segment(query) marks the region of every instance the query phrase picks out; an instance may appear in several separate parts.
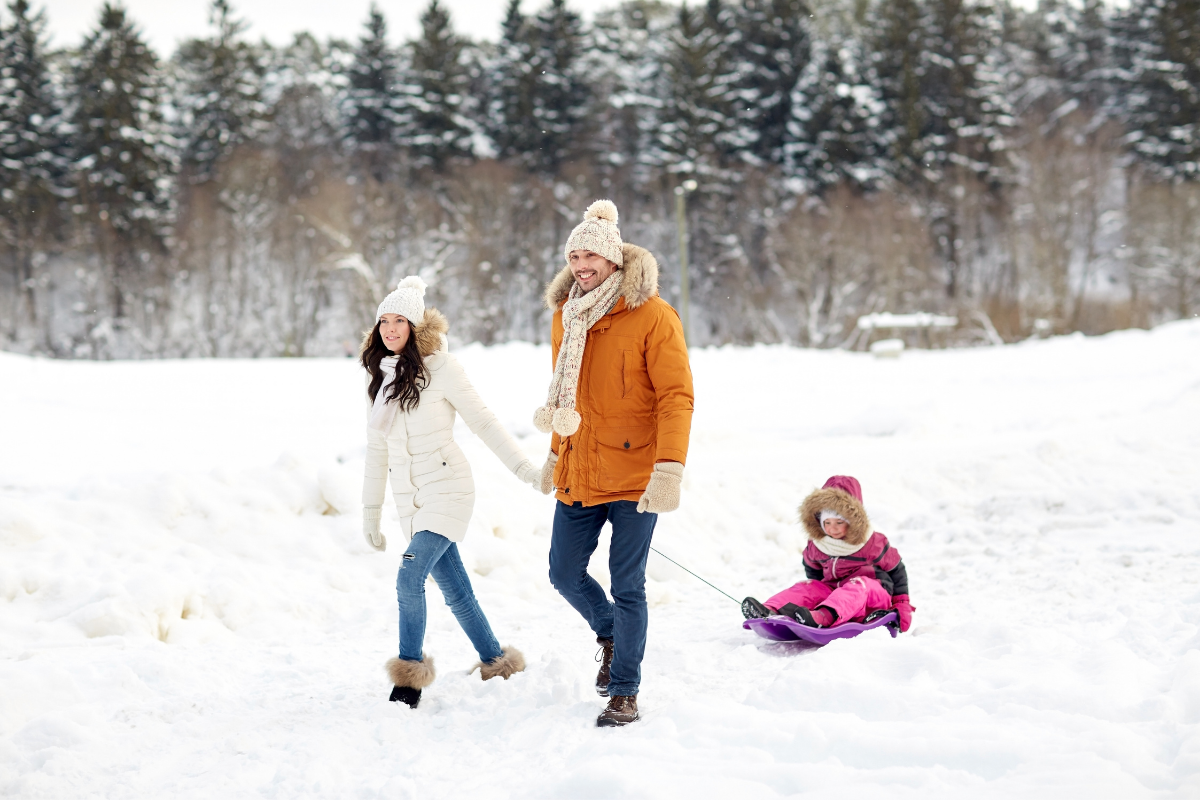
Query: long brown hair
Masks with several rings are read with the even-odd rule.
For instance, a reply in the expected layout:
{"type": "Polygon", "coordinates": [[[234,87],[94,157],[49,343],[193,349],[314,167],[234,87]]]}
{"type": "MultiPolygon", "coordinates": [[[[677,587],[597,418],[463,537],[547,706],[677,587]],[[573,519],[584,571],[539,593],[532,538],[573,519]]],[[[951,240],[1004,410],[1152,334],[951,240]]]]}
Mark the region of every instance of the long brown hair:
{"type": "Polygon", "coordinates": [[[394,355],[400,356],[396,367],[396,377],[385,400],[399,402],[400,410],[406,412],[418,407],[421,391],[428,386],[429,377],[418,347],[415,326],[408,320],[410,329],[407,343],[399,353],[394,353],[385,346],[379,330],[381,321],[377,321],[373,329],[365,334],[360,353],[360,362],[371,377],[367,392],[373,403],[382,386],[385,375],[379,364],[384,358],[394,355]]]}

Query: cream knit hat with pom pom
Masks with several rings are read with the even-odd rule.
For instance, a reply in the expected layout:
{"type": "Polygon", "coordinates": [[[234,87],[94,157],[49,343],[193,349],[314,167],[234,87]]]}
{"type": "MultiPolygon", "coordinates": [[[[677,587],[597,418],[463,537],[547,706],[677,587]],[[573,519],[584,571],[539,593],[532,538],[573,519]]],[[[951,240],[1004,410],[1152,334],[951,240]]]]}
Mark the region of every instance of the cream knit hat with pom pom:
{"type": "Polygon", "coordinates": [[[425,308],[423,299],[427,285],[419,276],[408,276],[399,283],[397,289],[390,293],[378,306],[376,318],[377,322],[385,313],[398,314],[406,318],[412,325],[419,325],[423,322],[425,308]]]}
{"type": "Polygon", "coordinates": [[[611,201],[606,199],[593,202],[586,211],[583,222],[574,228],[565,245],[564,254],[569,262],[570,253],[574,250],[585,250],[593,252],[605,258],[619,266],[623,266],[622,243],[620,232],[617,226],[618,216],[617,206],[611,201]]]}

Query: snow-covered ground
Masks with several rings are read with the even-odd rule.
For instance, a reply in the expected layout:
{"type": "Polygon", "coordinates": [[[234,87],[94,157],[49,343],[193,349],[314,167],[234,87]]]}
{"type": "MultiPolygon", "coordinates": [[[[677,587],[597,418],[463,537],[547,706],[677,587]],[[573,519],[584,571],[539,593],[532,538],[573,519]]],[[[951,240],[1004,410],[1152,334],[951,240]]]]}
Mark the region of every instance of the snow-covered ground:
{"type": "MultiPolygon", "coordinates": [[[[441,672],[416,711],[390,702],[382,664],[395,650],[394,572],[402,547],[378,555],[363,544],[358,500],[364,437],[360,374],[351,360],[62,363],[0,354],[0,795],[24,798],[668,798],[767,798],[861,790],[887,797],[1200,797],[1200,322],[1093,338],[1070,337],[991,349],[907,353],[899,360],[777,347],[727,348],[694,352],[697,406],[682,510],[660,518],[655,545],[735,596],[766,596],[802,577],[797,502],[832,473],[858,476],[873,520],[906,557],[916,612],[913,630],[894,640],[879,630],[817,650],[766,642],[741,629],[738,607],[654,553],[649,566],[651,625],[640,699],[644,720],[625,729],[595,729],[593,637],[547,582],[546,561],[553,501],[516,482],[462,425],[457,433],[475,469],[479,501],[463,555],[500,641],[523,649],[530,667],[509,681],[480,682],[470,646],[432,585],[427,649],[441,672]]],[[[544,348],[515,344],[458,351],[483,396],[538,460],[547,445],[529,422],[546,386],[550,357],[544,348]]]]}

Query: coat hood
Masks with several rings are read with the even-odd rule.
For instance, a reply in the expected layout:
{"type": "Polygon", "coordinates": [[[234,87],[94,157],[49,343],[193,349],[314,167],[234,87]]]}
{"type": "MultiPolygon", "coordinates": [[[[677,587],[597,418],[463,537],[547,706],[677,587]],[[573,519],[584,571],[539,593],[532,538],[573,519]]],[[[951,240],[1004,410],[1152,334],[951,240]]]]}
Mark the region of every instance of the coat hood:
{"type": "MultiPolygon", "coordinates": [[[[627,306],[631,310],[639,307],[652,297],[658,295],[658,266],[655,258],[648,250],[625,242],[622,246],[623,266],[618,268],[624,273],[620,288],[620,296],[624,298],[627,306]]],[[[547,307],[552,311],[557,311],[566,300],[575,281],[569,266],[562,269],[546,287],[544,298],[547,307]]]]}
{"type": "Polygon", "coordinates": [[[872,528],[863,505],[861,486],[855,478],[848,476],[833,476],[827,480],[823,487],[815,491],[806,497],[799,508],[800,519],[810,539],[815,541],[827,537],[820,524],[818,517],[823,509],[833,509],[849,523],[849,531],[844,539],[848,544],[859,545],[865,543],[872,533],[872,528]]]}
{"type": "Polygon", "coordinates": [[[448,322],[445,316],[435,308],[426,307],[421,325],[413,326],[420,357],[425,358],[439,351],[448,351],[448,322]]]}

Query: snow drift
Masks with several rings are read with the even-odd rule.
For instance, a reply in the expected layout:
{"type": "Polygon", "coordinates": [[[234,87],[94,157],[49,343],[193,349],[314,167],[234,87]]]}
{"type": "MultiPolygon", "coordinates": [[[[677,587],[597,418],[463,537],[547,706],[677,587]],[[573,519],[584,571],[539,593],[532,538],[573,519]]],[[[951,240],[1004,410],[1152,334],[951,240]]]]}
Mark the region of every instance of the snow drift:
{"type": "MultiPolygon", "coordinates": [[[[382,664],[395,650],[394,571],[401,551],[393,519],[384,519],[390,550],[376,555],[361,540],[358,500],[364,444],[362,382],[351,360],[67,363],[0,355],[0,795],[26,797],[276,797],[773,797],[885,787],[893,797],[1186,797],[1200,788],[1200,322],[1091,338],[1070,337],[991,349],[915,352],[885,362],[863,354],[767,347],[695,351],[696,414],[681,510],[661,518],[654,545],[733,594],[765,596],[803,577],[796,504],[832,473],[858,476],[872,520],[904,554],[917,610],[912,631],[895,639],[876,631],[817,650],[767,642],[742,629],[738,607],[653,553],[649,569],[651,627],[640,701],[645,720],[624,730],[596,730],[594,639],[545,576],[552,501],[519,484],[460,423],[456,434],[475,470],[479,498],[463,555],[498,638],[525,651],[530,668],[505,683],[467,674],[475,655],[434,588],[427,645],[442,671],[416,711],[390,704],[382,664]]],[[[483,396],[538,463],[548,443],[527,421],[550,376],[547,348],[512,344],[457,352],[483,396]]]]}

